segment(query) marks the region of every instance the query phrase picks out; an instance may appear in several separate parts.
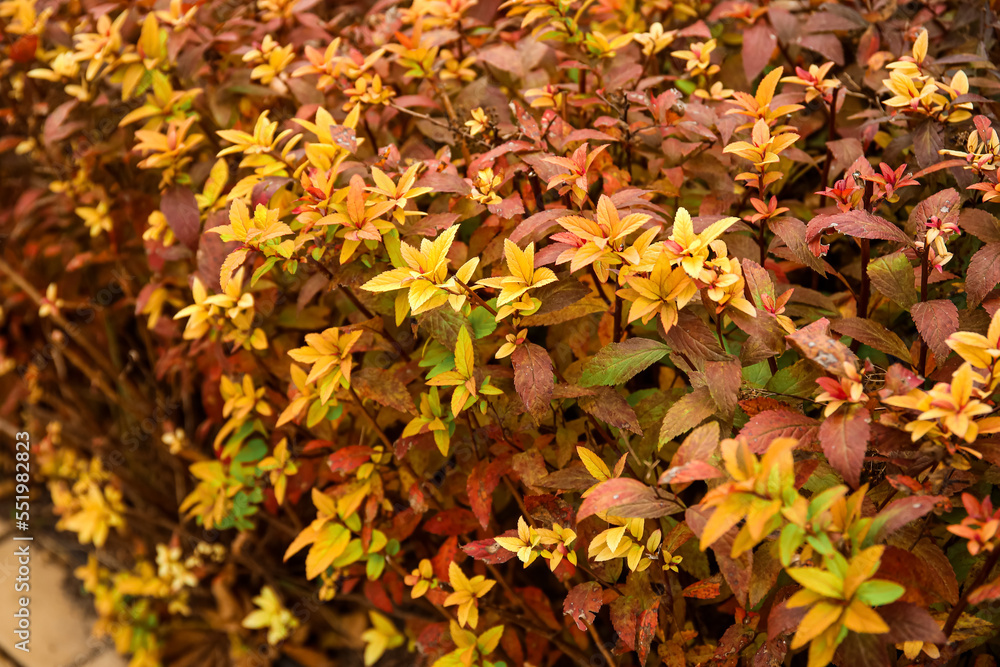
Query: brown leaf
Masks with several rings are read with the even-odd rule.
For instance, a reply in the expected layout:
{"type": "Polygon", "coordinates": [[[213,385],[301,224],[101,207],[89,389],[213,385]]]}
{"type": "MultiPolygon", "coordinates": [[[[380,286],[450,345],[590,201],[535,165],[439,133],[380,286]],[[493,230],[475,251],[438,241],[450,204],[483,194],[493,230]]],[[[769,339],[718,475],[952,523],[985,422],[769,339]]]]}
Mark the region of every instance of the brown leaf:
{"type": "Polygon", "coordinates": [[[654,489],[635,479],[629,478],[613,478],[600,483],[584,500],[577,513],[577,522],[596,513],[605,511],[624,518],[656,518],[681,511],[680,506],[673,502],[659,497],[654,489]]]}
{"type": "Polygon", "coordinates": [[[941,627],[927,611],[921,607],[903,602],[896,602],[878,608],[878,613],[890,628],[885,638],[891,643],[900,643],[908,641],[926,642],[932,644],[944,644],[947,640],[942,631],[941,627]]]}
{"type": "Polygon", "coordinates": [[[370,399],[382,405],[404,413],[413,414],[417,412],[414,401],[405,385],[393,371],[369,366],[354,371],[351,376],[351,385],[363,399],[370,399]]]}
{"type": "Polygon", "coordinates": [[[820,426],[818,434],[823,451],[830,465],[840,473],[852,488],[858,488],[860,481],[860,475],[871,430],[870,425],[870,414],[867,409],[862,408],[852,411],[842,409],[825,419],[820,426]]]}
{"type": "Polygon", "coordinates": [[[919,300],[915,284],[914,270],[910,261],[901,250],[875,259],[868,265],[867,272],[873,287],[880,293],[893,301],[901,307],[907,310],[919,300]]]}
{"type": "Polygon", "coordinates": [[[792,254],[796,260],[825,277],[829,267],[827,263],[812,253],[806,241],[807,224],[797,219],[789,217],[781,217],[769,221],[768,225],[770,230],[778,236],[792,254]]]}
{"type": "Polygon", "coordinates": [[[744,71],[747,80],[751,82],[760,74],[770,61],[773,53],[777,47],[777,38],[767,22],[759,21],[744,30],[742,52],[744,71]]]}
{"type": "Polygon", "coordinates": [[[871,529],[874,541],[879,542],[887,538],[903,527],[921,518],[933,510],[938,503],[946,499],[939,496],[913,496],[892,501],[877,514],[872,524],[871,529]]]}
{"type": "Polygon", "coordinates": [[[660,601],[656,600],[651,607],[644,609],[639,617],[636,635],[636,650],[638,654],[638,660],[640,665],[645,664],[648,656],[651,644],[658,626],[658,612],[660,601]]]}
{"type": "Polygon", "coordinates": [[[708,579],[696,582],[683,589],[682,593],[684,597],[708,600],[718,598],[721,594],[721,582],[722,577],[719,575],[715,575],[708,579]]]}
{"type": "Polygon", "coordinates": [[[715,406],[711,398],[711,391],[706,387],[701,387],[684,396],[671,406],[664,417],[659,436],[659,441],[661,445],[694,428],[715,412],[715,406]]]}
{"type": "Polygon", "coordinates": [[[478,462],[469,475],[467,482],[467,491],[471,507],[480,524],[484,529],[488,527],[492,513],[492,495],[509,465],[509,459],[505,457],[488,462],[484,460],[478,462]]]}
{"type": "Polygon", "coordinates": [[[729,357],[721,348],[715,333],[697,316],[687,310],[681,310],[678,317],[678,323],[664,335],[661,330],[661,336],[676,354],[683,354],[699,367],[707,360],[724,360],[729,357]]]}
{"type": "Polygon", "coordinates": [[[711,398],[718,408],[718,412],[727,420],[731,419],[735,411],[742,379],[742,365],[738,359],[734,358],[727,361],[711,361],[706,363],[705,372],[705,377],[711,398]]]}
{"type": "Polygon", "coordinates": [[[893,223],[881,217],[863,210],[855,210],[845,213],[825,214],[814,217],[808,224],[806,234],[806,242],[811,243],[819,239],[822,234],[834,232],[841,233],[859,239],[882,240],[897,242],[910,246],[914,245],[912,238],[893,223]]]}
{"type": "Polygon", "coordinates": [[[1000,242],[990,242],[985,245],[974,254],[970,262],[966,275],[966,290],[968,294],[970,307],[974,307],[980,304],[987,295],[1000,284],[1000,242]]]}
{"type": "Polygon", "coordinates": [[[723,476],[722,472],[710,464],[702,460],[693,460],[680,465],[673,466],[664,472],[660,477],[658,481],[659,484],[681,484],[694,481],[704,480],[717,478],[723,476]]]}
{"type": "Polygon", "coordinates": [[[424,530],[434,535],[455,536],[475,531],[479,523],[473,512],[462,508],[452,508],[439,512],[424,522],[424,530]]]}
{"type": "Polygon", "coordinates": [[[625,595],[618,598],[610,604],[610,613],[613,626],[625,648],[629,650],[636,650],[636,639],[637,623],[642,612],[642,603],[638,597],[625,595]]]}
{"type": "Polygon", "coordinates": [[[186,186],[174,186],[165,191],[161,199],[160,208],[174,234],[179,241],[192,250],[198,246],[198,239],[201,229],[200,213],[194,193],[186,186]]]}
{"type": "Polygon", "coordinates": [[[978,587],[969,595],[969,603],[975,605],[994,600],[1000,599],[1000,578],[999,578],[978,587]]]}
{"type": "Polygon", "coordinates": [[[949,224],[958,223],[961,198],[956,188],[948,188],[939,191],[928,197],[915,206],[908,217],[909,232],[915,236],[922,233],[926,228],[925,224],[932,216],[936,216],[944,223],[949,224]]]}
{"type": "Polygon", "coordinates": [[[608,387],[597,387],[594,395],[581,397],[578,402],[581,408],[598,419],[616,428],[627,430],[638,435],[642,435],[642,430],[635,412],[622,396],[613,389],[608,387]]]}
{"type": "Polygon", "coordinates": [[[811,361],[827,372],[838,377],[844,375],[844,362],[856,365],[857,359],[847,346],[829,335],[830,321],[825,318],[821,318],[785,337],[789,344],[799,352],[802,357],[811,361]]]}
{"type": "Polygon", "coordinates": [[[975,236],[985,243],[1000,243],[1000,220],[986,211],[980,209],[966,208],[959,215],[958,223],[964,231],[975,236]]]}
{"type": "Polygon", "coordinates": [[[816,438],[819,428],[819,424],[815,419],[791,410],[769,410],[760,413],[749,420],[740,431],[739,437],[745,439],[753,453],[760,454],[766,452],[770,444],[775,438],[784,437],[792,437],[804,442],[811,442],[816,438]]]}
{"type": "MultiPolygon", "coordinates": [[[[692,431],[680,446],[670,461],[672,468],[683,469],[686,464],[695,462],[706,463],[716,452],[720,437],[720,428],[717,422],[712,421],[700,426],[692,431]]],[[[679,485],[684,483],[674,479],[664,480],[669,470],[663,474],[658,482],[660,484],[670,483],[679,485]]],[[[678,493],[685,488],[686,484],[673,490],[678,493]]],[[[707,479],[710,477],[702,477],[699,479],[707,479]]]]}
{"type": "Polygon", "coordinates": [[[947,357],[951,350],[946,343],[947,338],[959,328],[958,310],[954,303],[946,299],[940,299],[914,304],[911,310],[911,314],[921,336],[940,363],[947,357]]]}
{"type": "MultiPolygon", "coordinates": [[[[494,538],[488,538],[483,540],[473,541],[461,547],[465,553],[475,559],[490,564],[501,564],[509,561],[516,557],[516,553],[505,549],[495,542],[494,538]]],[[[517,530],[509,530],[499,536],[510,537],[517,537],[517,530]]]]}
{"type": "Polygon", "coordinates": [[[917,604],[925,607],[934,603],[947,601],[950,594],[944,579],[937,575],[932,565],[911,550],[889,545],[884,551],[876,578],[890,580],[902,585],[907,589],[900,601],[917,604]]]}
{"type": "Polygon", "coordinates": [[[592,624],[603,603],[603,587],[596,580],[575,585],[569,592],[564,601],[563,607],[564,615],[570,616],[574,621],[579,629],[584,632],[587,630],[587,624],[592,624]]]}
{"type": "Polygon", "coordinates": [[[554,386],[553,365],[548,353],[544,348],[529,342],[517,346],[512,356],[515,389],[537,425],[548,414],[554,386]]]}
{"type": "Polygon", "coordinates": [[[849,337],[863,344],[907,362],[911,361],[909,349],[897,335],[887,329],[882,325],[870,319],[854,317],[836,320],[831,323],[831,329],[841,334],[849,337]]]}

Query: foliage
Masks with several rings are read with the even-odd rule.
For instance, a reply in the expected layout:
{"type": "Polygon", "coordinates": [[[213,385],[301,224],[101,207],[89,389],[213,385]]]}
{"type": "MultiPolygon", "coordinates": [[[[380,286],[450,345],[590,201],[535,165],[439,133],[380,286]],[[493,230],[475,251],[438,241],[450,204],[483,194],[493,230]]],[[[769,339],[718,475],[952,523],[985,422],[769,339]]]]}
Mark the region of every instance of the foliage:
{"type": "MultiPolygon", "coordinates": [[[[108,1],[0,0],[0,286],[0,427],[32,433],[31,481],[49,492],[31,521],[96,551],[75,571],[99,612],[95,634],[109,636],[134,665],[401,665],[511,667],[571,665],[996,665],[1000,550],[1000,413],[1000,205],[996,17],[989,2],[715,2],[652,0],[108,1]]],[[[27,458],[3,451],[4,466],[27,458]]]]}

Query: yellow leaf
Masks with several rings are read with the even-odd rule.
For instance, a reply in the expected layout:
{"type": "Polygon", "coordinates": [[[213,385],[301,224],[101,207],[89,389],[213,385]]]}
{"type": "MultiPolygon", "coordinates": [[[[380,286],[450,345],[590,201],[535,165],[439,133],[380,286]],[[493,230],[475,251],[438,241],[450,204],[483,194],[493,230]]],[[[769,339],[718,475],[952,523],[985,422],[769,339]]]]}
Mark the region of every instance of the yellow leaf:
{"type": "Polygon", "coordinates": [[[611,478],[611,472],[608,466],[592,451],[583,447],[577,447],[577,451],[585,467],[592,476],[599,481],[604,481],[611,478]]]}
{"type": "Polygon", "coordinates": [[[793,650],[801,647],[826,630],[840,618],[842,606],[828,602],[820,602],[813,606],[800,623],[791,645],[793,650]]]}

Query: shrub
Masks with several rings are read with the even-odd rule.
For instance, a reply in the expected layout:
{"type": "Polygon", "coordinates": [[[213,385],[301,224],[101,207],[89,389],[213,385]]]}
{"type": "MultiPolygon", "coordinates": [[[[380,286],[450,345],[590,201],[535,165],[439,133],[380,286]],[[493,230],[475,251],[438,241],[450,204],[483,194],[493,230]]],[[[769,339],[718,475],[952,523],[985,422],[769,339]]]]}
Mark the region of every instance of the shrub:
{"type": "Polygon", "coordinates": [[[3,430],[31,433],[31,479],[50,493],[35,523],[72,533],[91,553],[75,572],[100,614],[95,633],[110,636],[133,665],[418,664],[439,667],[593,665],[995,665],[1000,514],[993,507],[1000,434],[1000,292],[994,16],[988,3],[710,3],[687,0],[431,0],[321,3],[308,0],[122,2],[2,0],[2,153],[3,430]]]}

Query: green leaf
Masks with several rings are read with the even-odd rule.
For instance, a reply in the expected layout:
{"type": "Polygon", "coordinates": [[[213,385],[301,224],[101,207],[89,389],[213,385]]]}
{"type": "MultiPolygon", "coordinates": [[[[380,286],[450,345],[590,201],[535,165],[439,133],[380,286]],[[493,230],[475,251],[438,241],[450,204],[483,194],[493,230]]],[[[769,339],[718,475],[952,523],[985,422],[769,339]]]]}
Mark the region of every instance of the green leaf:
{"type": "Polygon", "coordinates": [[[807,360],[801,359],[790,366],[781,369],[766,383],[766,389],[777,393],[806,398],[812,396],[816,390],[816,378],[822,375],[821,371],[807,360]]]}
{"type": "Polygon", "coordinates": [[[251,278],[250,285],[252,287],[270,270],[279,259],[278,257],[269,257],[253,274],[251,278]]]}
{"type": "Polygon", "coordinates": [[[632,338],[622,343],[612,343],[602,349],[583,366],[579,384],[585,387],[601,385],[609,386],[622,384],[663,357],[670,352],[670,348],[664,344],[649,339],[639,338],[632,338]]]}
{"type": "Polygon", "coordinates": [[[497,323],[493,315],[483,308],[474,308],[469,316],[468,320],[472,328],[473,338],[477,340],[493,333],[497,327],[497,323]]]}
{"type": "Polygon", "coordinates": [[[889,604],[900,598],[905,592],[905,588],[899,584],[889,581],[876,579],[862,583],[857,590],[856,597],[870,606],[879,606],[889,604]]]}
{"type": "Polygon", "coordinates": [[[246,444],[233,459],[241,463],[251,463],[261,460],[267,453],[267,445],[261,439],[255,439],[246,444]]]}
{"type": "Polygon", "coordinates": [[[909,259],[900,251],[876,259],[869,264],[867,271],[872,284],[878,291],[905,310],[909,310],[919,299],[915,286],[914,271],[909,259]]]}

